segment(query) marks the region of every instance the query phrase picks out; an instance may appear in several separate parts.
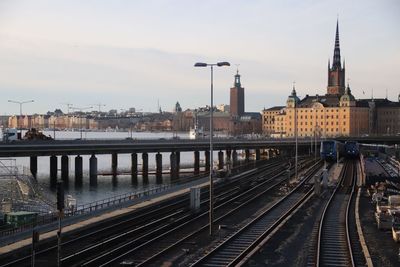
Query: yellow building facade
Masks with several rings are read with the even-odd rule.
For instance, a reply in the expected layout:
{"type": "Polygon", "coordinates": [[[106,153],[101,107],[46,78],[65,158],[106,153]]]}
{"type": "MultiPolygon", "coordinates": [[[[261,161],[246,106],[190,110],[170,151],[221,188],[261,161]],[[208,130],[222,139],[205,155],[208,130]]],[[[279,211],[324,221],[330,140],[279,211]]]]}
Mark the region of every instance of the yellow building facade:
{"type": "Polygon", "coordinates": [[[333,60],[332,63],[328,62],[328,82],[326,94],[321,96],[317,95],[313,96],[306,95],[303,99],[299,98],[294,87],[286,102],[286,106],[278,106],[263,110],[262,128],[264,135],[271,137],[286,137],[290,138],[295,137],[297,130],[297,137],[311,137],[326,138],[342,136],[353,136],[391,134],[400,134],[400,97],[398,102],[393,102],[386,99],[368,99],[356,100],[352,94],[349,85],[345,86],[345,62],[342,63],[340,55],[339,30],[337,23],[333,60]]]}

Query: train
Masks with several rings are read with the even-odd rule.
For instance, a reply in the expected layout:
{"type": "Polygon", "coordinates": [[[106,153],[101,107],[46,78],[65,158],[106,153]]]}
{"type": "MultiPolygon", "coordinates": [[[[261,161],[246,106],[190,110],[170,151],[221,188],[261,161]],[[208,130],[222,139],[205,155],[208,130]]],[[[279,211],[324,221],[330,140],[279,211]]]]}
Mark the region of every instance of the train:
{"type": "Polygon", "coordinates": [[[350,158],[355,158],[359,157],[360,152],[359,143],[355,141],[346,141],[344,145],[344,149],[345,157],[350,158]]]}
{"type": "Polygon", "coordinates": [[[323,140],[325,141],[321,141],[320,152],[321,159],[329,161],[334,161],[339,157],[355,158],[359,156],[360,152],[359,143],[355,141],[347,141],[343,144],[344,143],[334,140],[323,140]]]}
{"type": "Polygon", "coordinates": [[[344,148],[343,143],[333,140],[323,140],[325,141],[321,141],[320,152],[321,159],[329,161],[333,161],[337,159],[337,157],[343,155],[344,151],[344,148]]]}

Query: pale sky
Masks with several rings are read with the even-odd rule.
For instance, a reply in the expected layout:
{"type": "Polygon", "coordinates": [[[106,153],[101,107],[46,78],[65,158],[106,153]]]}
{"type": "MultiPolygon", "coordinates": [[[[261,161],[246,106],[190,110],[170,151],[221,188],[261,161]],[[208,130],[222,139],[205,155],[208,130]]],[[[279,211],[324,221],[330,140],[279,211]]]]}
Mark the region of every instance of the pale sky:
{"type": "Polygon", "coordinates": [[[342,59],[346,59],[346,79],[350,78],[350,87],[357,98],[370,97],[373,89],[374,97],[385,97],[387,89],[389,99],[396,100],[400,90],[400,0],[320,1],[212,0],[135,0],[92,1],[56,0],[0,0],[0,114],[19,114],[19,105],[8,103],[8,99],[21,101],[35,99],[34,103],[24,105],[23,113],[44,113],[59,107],[66,111],[65,103],[69,102],[78,107],[87,107],[97,103],[107,104],[104,110],[134,107],[146,111],[156,111],[158,99],[163,110],[171,111],[177,100],[184,109],[208,105],[210,97],[210,69],[192,67],[194,63],[200,61],[210,62],[229,61],[233,66],[214,69],[215,103],[229,103],[229,89],[233,84],[237,63],[245,87],[246,111],[260,111],[265,107],[284,104],[295,80],[298,95],[326,93],[328,58],[332,61],[336,22],[338,15],[342,59]]]}

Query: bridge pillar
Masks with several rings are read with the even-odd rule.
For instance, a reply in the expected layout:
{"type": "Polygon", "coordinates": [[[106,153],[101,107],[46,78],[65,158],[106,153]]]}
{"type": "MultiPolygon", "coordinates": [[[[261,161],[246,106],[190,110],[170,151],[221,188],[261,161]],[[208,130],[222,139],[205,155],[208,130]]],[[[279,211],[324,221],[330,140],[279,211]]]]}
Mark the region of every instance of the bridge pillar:
{"type": "Polygon", "coordinates": [[[50,158],[50,182],[51,186],[55,186],[57,182],[57,178],[58,168],[57,166],[58,162],[57,156],[53,155],[50,158]]]}
{"type": "Polygon", "coordinates": [[[112,159],[111,157],[112,163],[112,175],[115,176],[117,175],[118,163],[118,154],[116,153],[112,153],[112,159]]]}
{"type": "Polygon", "coordinates": [[[223,169],[224,165],[224,156],[222,151],[219,151],[218,154],[218,169],[223,169]]]}
{"type": "Polygon", "coordinates": [[[249,149],[245,149],[245,162],[248,163],[250,158],[250,150],[249,149]]]}
{"type": "Polygon", "coordinates": [[[83,172],[83,161],[82,157],[78,155],[78,156],[75,157],[75,185],[80,186],[82,186],[83,172]]]}
{"type": "Polygon", "coordinates": [[[178,151],[175,152],[176,156],[176,167],[177,173],[179,176],[180,166],[180,152],[178,151]]]}
{"type": "Polygon", "coordinates": [[[131,156],[131,171],[132,181],[133,183],[137,183],[138,168],[137,165],[137,153],[132,153],[131,156]]]}
{"type": "Polygon", "coordinates": [[[194,151],[194,174],[197,175],[200,173],[200,155],[199,151],[194,151]]]}
{"type": "Polygon", "coordinates": [[[94,154],[90,157],[89,162],[89,170],[90,182],[90,186],[96,186],[97,184],[97,159],[95,155],[94,154]]]}
{"type": "MultiPolygon", "coordinates": [[[[156,155],[156,174],[157,184],[159,181],[162,177],[162,154],[160,154],[159,151],[156,155]]],[[[161,181],[162,183],[162,180],[161,181]]]]}
{"type": "Polygon", "coordinates": [[[226,152],[226,159],[227,161],[231,161],[231,159],[232,151],[229,149],[227,149],[226,152]]]}
{"type": "Polygon", "coordinates": [[[144,178],[148,178],[148,154],[147,152],[143,152],[142,155],[142,177],[144,178]]]}
{"type": "Polygon", "coordinates": [[[255,153],[256,151],[255,155],[257,156],[255,157],[257,162],[258,161],[261,159],[261,153],[260,149],[256,149],[255,153]]]}
{"type": "Polygon", "coordinates": [[[174,152],[172,152],[170,156],[170,173],[171,179],[174,179],[178,178],[177,161],[177,154],[174,152]]]}
{"type": "Polygon", "coordinates": [[[31,156],[30,159],[30,170],[33,177],[36,178],[37,176],[37,156],[31,156]]]}
{"type": "Polygon", "coordinates": [[[205,172],[210,172],[210,151],[206,150],[205,153],[205,172]]]}
{"type": "Polygon", "coordinates": [[[238,164],[238,155],[236,150],[235,149],[232,153],[232,159],[233,167],[236,167],[238,164]]]}
{"type": "Polygon", "coordinates": [[[61,158],[61,178],[64,182],[64,184],[68,185],[69,175],[69,159],[67,155],[62,155],[61,158]]]}

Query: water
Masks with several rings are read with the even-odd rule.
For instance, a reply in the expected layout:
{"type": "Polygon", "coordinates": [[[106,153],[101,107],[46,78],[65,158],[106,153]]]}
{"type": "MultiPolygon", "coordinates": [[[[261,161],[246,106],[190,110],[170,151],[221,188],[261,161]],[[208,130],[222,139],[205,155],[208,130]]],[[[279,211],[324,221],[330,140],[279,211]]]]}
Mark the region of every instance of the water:
{"type": "MultiPolygon", "coordinates": [[[[133,191],[140,190],[147,187],[156,185],[156,179],[154,175],[149,174],[148,183],[143,183],[143,180],[139,174],[137,183],[133,183],[130,174],[121,174],[114,178],[110,175],[98,175],[98,183],[97,187],[89,187],[89,159],[90,155],[82,155],[83,161],[83,184],[80,188],[75,186],[74,172],[75,168],[74,164],[75,156],[69,156],[69,182],[65,190],[66,194],[70,194],[77,200],[77,204],[84,204],[133,191]]],[[[130,137],[137,139],[156,139],[163,138],[168,139],[173,138],[173,132],[89,132],[83,132],[81,136],[85,139],[122,139],[130,137]]],[[[37,179],[40,185],[50,189],[49,169],[50,157],[38,157],[38,168],[37,179]]],[[[111,173],[111,155],[96,155],[98,162],[98,173],[111,173]]],[[[118,154],[118,171],[123,171],[129,173],[131,166],[131,159],[130,154],[118,154]]],[[[81,133],[78,131],[55,131],[55,139],[75,139],[80,138],[81,133]]],[[[181,152],[180,159],[181,165],[193,164],[194,160],[194,152],[181,152]]],[[[163,169],[169,170],[169,161],[170,153],[162,153],[163,169]]],[[[16,158],[17,164],[19,166],[29,167],[29,158],[16,158]]],[[[155,153],[149,153],[149,170],[155,169],[155,153]]],[[[178,133],[177,136],[182,139],[189,139],[189,133],[178,133]]],[[[170,179],[169,174],[164,174],[162,183],[170,183],[170,179]]],[[[54,131],[43,131],[44,134],[54,137],[54,131]]],[[[141,170],[141,154],[138,154],[138,169],[141,170]]],[[[60,169],[62,157],[58,156],[58,168],[60,169]]],[[[204,153],[200,153],[200,161],[205,160],[204,153]]],[[[214,151],[214,159],[217,159],[217,151],[214,151]]],[[[61,174],[59,169],[58,177],[60,178],[61,174]]]]}

